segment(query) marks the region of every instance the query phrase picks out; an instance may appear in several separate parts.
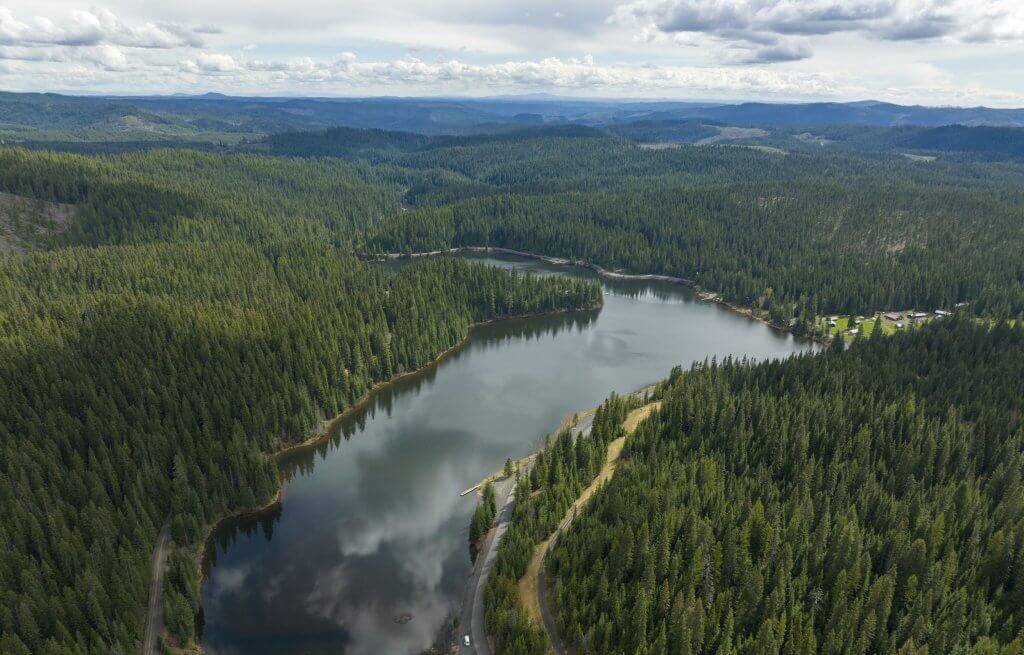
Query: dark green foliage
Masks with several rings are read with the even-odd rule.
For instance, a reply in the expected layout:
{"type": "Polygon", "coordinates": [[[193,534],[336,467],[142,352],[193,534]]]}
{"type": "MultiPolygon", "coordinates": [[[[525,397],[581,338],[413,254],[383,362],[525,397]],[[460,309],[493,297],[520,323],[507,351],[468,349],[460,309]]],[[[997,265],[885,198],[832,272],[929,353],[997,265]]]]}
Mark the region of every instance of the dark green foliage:
{"type": "MultiPolygon", "coordinates": [[[[192,546],[218,515],[266,503],[279,482],[269,452],[303,438],[383,379],[419,367],[462,339],[471,323],[510,315],[594,306],[601,300],[596,284],[516,276],[441,259],[389,270],[361,264],[351,252],[428,250],[458,245],[497,245],[583,259],[609,267],[682,275],[738,303],[760,306],[780,324],[817,315],[971,301],[977,313],[1000,317],[1024,311],[1024,168],[1013,164],[916,163],[897,158],[799,152],[783,155],[736,147],[689,147],[654,151],[572,126],[460,138],[337,131],[335,142],[293,135],[269,142],[292,154],[328,153],[356,161],[166,150],[93,157],[0,149],[0,191],[80,206],[70,230],[32,244],[47,248],[0,261],[0,653],[114,653],[138,647],[152,544],[165,519],[176,543],[163,596],[168,625],[178,641],[194,637],[198,593],[192,546]]],[[[951,323],[912,336],[858,341],[850,350],[781,364],[708,366],[673,378],[665,410],[641,430],[612,486],[559,550],[556,562],[564,635],[594,651],[632,653],[766,651],[951,652],[997,653],[1021,632],[1021,388],[1020,333],[1000,327],[991,332],[951,323]]],[[[487,622],[503,653],[539,653],[544,639],[523,619],[514,590],[533,550],[596,471],[627,407],[617,399],[602,409],[591,437],[558,436],[519,483],[515,515],[487,590],[487,622]]],[[[247,124],[277,124],[285,109],[317,112],[319,126],[381,118],[378,104],[287,101],[247,124]]],[[[238,105],[210,98],[208,121],[234,115],[238,105]]],[[[423,104],[398,108],[388,121],[435,114],[423,104]]],[[[478,512],[477,537],[492,523],[495,507],[487,501],[478,512]]],[[[116,106],[95,106],[101,123],[116,106]]],[[[175,100],[148,103],[171,112],[175,100]]]]}
{"type": "Polygon", "coordinates": [[[186,642],[196,637],[196,611],[200,596],[200,582],[195,560],[186,550],[173,550],[168,561],[163,593],[164,613],[164,620],[169,632],[186,642]]]}
{"type": "Polygon", "coordinates": [[[756,365],[730,361],[675,374],[663,394],[663,406],[631,437],[616,474],[559,542],[551,558],[562,635],[591,653],[695,654],[700,653],[1020,653],[1024,643],[1024,392],[1024,330],[999,326],[990,330],[968,321],[946,321],[906,335],[857,341],[849,350],[756,365]]]}
{"type": "Polygon", "coordinates": [[[357,129],[345,127],[339,127],[321,131],[287,132],[271,135],[251,145],[252,149],[278,155],[311,157],[316,156],[328,156],[346,158],[376,150],[391,151],[406,151],[421,147],[429,143],[430,138],[422,135],[404,132],[393,132],[376,129],[357,129]]]}
{"type": "Polygon", "coordinates": [[[415,201],[424,206],[370,227],[366,247],[372,252],[432,250],[454,246],[498,246],[584,260],[637,273],[659,273],[687,278],[737,304],[765,309],[781,322],[825,312],[864,313],[890,308],[948,308],[955,302],[976,301],[978,312],[1016,314],[1024,310],[1024,219],[1020,190],[1024,169],[1014,166],[933,164],[926,167],[911,162],[818,154],[770,154],[737,147],[690,147],[653,151],[610,139],[579,139],[434,150],[401,158],[402,165],[444,167],[469,179],[416,190],[415,201]]]}
{"type": "Polygon", "coordinates": [[[81,220],[65,235],[62,244],[97,244],[241,239],[251,244],[265,241],[308,237],[341,245],[350,243],[356,236],[356,229],[398,210],[400,191],[374,170],[335,161],[299,161],[247,155],[225,156],[186,150],[166,150],[132,153],[100,158],[2,148],[0,152],[0,190],[34,198],[81,205],[81,220]]]}
{"type": "Polygon", "coordinates": [[[470,525],[469,539],[471,556],[475,560],[479,547],[480,540],[490,529],[497,513],[493,484],[488,482],[483,488],[483,497],[474,512],[470,525]]]}
{"type": "Polygon", "coordinates": [[[719,131],[712,122],[698,119],[671,121],[669,120],[658,121],[644,120],[612,126],[608,128],[611,133],[628,138],[643,142],[666,143],[690,143],[718,135],[719,131]]]}
{"type": "MultiPolygon", "coordinates": [[[[600,299],[597,285],[559,279],[537,279],[448,259],[423,262],[395,270],[365,265],[325,237],[334,233],[341,242],[389,196],[387,190],[366,185],[348,168],[254,157],[236,159],[169,151],[105,159],[0,150],[0,189],[25,195],[80,203],[89,216],[70,240],[116,244],[68,246],[0,258],[0,592],[0,653],[124,653],[138,648],[148,585],[150,556],[160,525],[168,518],[175,543],[191,547],[219,515],[264,504],[278,488],[277,468],[269,453],[303,438],[359,399],[375,383],[422,366],[463,339],[470,324],[511,315],[595,306],[600,299]]],[[[182,642],[194,637],[199,588],[193,548],[173,552],[163,596],[168,628],[182,642]]]]}
{"type": "Polygon", "coordinates": [[[1004,127],[949,125],[940,127],[916,130],[899,139],[896,144],[905,148],[938,152],[952,152],[988,160],[1019,160],[1024,158],[1024,129],[1004,127]]]}
{"type": "Polygon", "coordinates": [[[525,573],[535,545],[550,536],[574,500],[599,471],[604,461],[608,444],[622,433],[621,423],[636,400],[613,395],[596,412],[591,433],[574,439],[569,430],[562,431],[537,455],[529,474],[521,476],[516,489],[516,502],[508,529],[499,546],[495,564],[485,588],[485,623],[488,633],[494,637],[497,650],[501,655],[543,655],[546,651],[546,640],[542,633],[528,622],[520,603],[517,582],[525,573]]]}
{"type": "Polygon", "coordinates": [[[492,133],[464,136],[428,136],[406,132],[340,127],[310,132],[288,132],[271,135],[250,145],[251,150],[278,155],[313,157],[365,158],[380,160],[391,160],[403,153],[432,150],[540,140],[561,137],[579,138],[584,137],[602,137],[607,135],[598,130],[580,125],[560,125],[541,127],[512,127],[492,133]]]}

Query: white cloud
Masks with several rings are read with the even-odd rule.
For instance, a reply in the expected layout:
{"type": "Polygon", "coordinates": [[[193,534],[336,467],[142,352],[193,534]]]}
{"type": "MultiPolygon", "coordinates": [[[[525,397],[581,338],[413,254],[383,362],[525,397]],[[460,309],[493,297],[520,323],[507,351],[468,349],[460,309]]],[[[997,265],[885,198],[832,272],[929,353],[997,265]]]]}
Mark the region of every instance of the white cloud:
{"type": "Polygon", "coordinates": [[[187,60],[182,64],[183,69],[189,73],[202,74],[220,74],[231,73],[239,70],[239,66],[230,54],[201,52],[195,58],[187,60]]]}
{"type": "Polygon", "coordinates": [[[107,71],[125,72],[132,69],[131,62],[122,49],[116,46],[104,44],[96,46],[73,48],[35,48],[20,46],[0,46],[0,60],[27,62],[67,63],[72,62],[78,64],[85,63],[92,64],[107,71]]]}
{"type": "Polygon", "coordinates": [[[226,92],[290,95],[458,94],[477,95],[545,91],[574,95],[738,99],[899,99],[927,103],[1018,103],[1024,90],[1024,75],[1016,64],[1024,50],[1024,4],[1002,0],[566,0],[516,0],[498,5],[469,0],[398,0],[368,6],[359,0],[305,0],[300,12],[275,0],[226,0],[198,5],[155,0],[142,5],[131,0],[102,0],[102,7],[83,11],[77,0],[7,0],[0,12],[0,87],[21,90],[86,90],[110,92],[194,92],[215,88],[226,92]],[[335,56],[328,52],[358,50],[335,56]]]}
{"type": "Polygon", "coordinates": [[[741,45],[733,49],[727,60],[739,64],[766,64],[800,60],[809,58],[812,54],[810,48],[806,43],[794,42],[782,42],[778,43],[766,44],[747,49],[741,45]]]}
{"type": "Polygon", "coordinates": [[[67,57],[62,50],[52,49],[45,49],[17,46],[0,46],[0,59],[5,60],[11,60],[31,62],[60,62],[67,61],[67,57]]]}
{"type": "Polygon", "coordinates": [[[482,64],[455,58],[431,61],[411,57],[365,61],[349,51],[330,58],[264,59],[202,51],[182,61],[169,52],[163,54],[138,51],[130,56],[114,47],[66,49],[64,58],[31,61],[25,52],[0,47],[0,58],[22,68],[7,69],[5,77],[43,76],[52,83],[72,88],[102,89],[104,84],[123,84],[125,79],[133,80],[135,91],[150,90],[154,92],[216,90],[244,94],[317,95],[371,95],[384,94],[435,95],[442,93],[480,95],[541,91],[584,96],[606,96],[789,100],[824,99],[845,100],[872,97],[900,102],[978,104],[982,99],[1000,105],[1024,105],[1024,94],[990,89],[937,76],[910,84],[882,85],[835,71],[794,71],[765,66],[734,65],[705,67],[618,63],[604,63],[594,57],[529,59],[482,64]]]}
{"type": "Polygon", "coordinates": [[[615,8],[608,22],[635,26],[645,40],[653,40],[660,34],[682,35],[701,34],[724,46],[723,57],[741,63],[764,63],[802,59],[812,56],[809,40],[818,36],[851,33],[883,41],[917,41],[941,39],[956,43],[1024,41],[1024,3],[1001,0],[634,0],[615,8]],[[730,49],[749,51],[749,55],[730,53],[730,49]]]}
{"type": "Polygon", "coordinates": [[[122,72],[130,69],[129,60],[122,49],[112,45],[104,44],[88,49],[84,56],[85,59],[94,63],[109,71],[115,71],[122,72]]]}
{"type": "Polygon", "coordinates": [[[195,31],[172,23],[128,25],[107,9],[73,10],[56,19],[38,16],[22,20],[14,16],[8,8],[0,8],[0,44],[26,46],[97,46],[102,44],[142,48],[174,48],[186,46],[197,47],[202,43],[195,31]]]}
{"type": "MultiPolygon", "coordinates": [[[[331,88],[356,88],[396,86],[448,89],[458,91],[493,91],[534,89],[621,92],[633,94],[683,92],[697,94],[731,93],[736,92],[791,95],[834,94],[837,90],[835,80],[820,74],[785,73],[762,69],[678,67],[596,63],[592,56],[564,59],[551,57],[535,61],[525,60],[480,65],[453,59],[431,62],[411,57],[391,60],[359,61],[353,53],[345,53],[333,60],[319,61],[306,58],[291,61],[271,60],[255,60],[240,62],[237,66],[250,76],[251,83],[266,75],[275,76],[278,82],[288,80],[304,85],[312,84],[331,88]]],[[[195,73],[220,73],[234,69],[226,61],[224,66],[190,65],[189,71],[195,73]]]]}

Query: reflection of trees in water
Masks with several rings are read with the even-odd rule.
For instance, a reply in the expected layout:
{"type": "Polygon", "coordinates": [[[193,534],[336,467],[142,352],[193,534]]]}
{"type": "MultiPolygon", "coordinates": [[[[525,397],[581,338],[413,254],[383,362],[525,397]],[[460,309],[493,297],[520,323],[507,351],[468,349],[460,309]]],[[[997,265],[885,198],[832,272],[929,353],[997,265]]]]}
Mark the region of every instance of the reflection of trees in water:
{"type": "Polygon", "coordinates": [[[281,518],[283,506],[279,503],[274,504],[255,513],[231,518],[222,522],[212,534],[206,546],[202,563],[202,571],[204,576],[208,576],[215,566],[218,553],[227,551],[240,536],[251,536],[260,531],[268,542],[272,540],[275,523],[281,518]]]}
{"type": "MultiPolygon", "coordinates": [[[[323,459],[343,441],[365,430],[366,424],[380,413],[390,417],[397,401],[408,396],[417,396],[434,383],[440,365],[432,364],[418,372],[399,379],[379,389],[363,404],[332,425],[327,438],[307,447],[297,449],[282,458],[280,465],[281,475],[285,484],[297,477],[312,473],[318,459],[323,459]]],[[[582,332],[594,323],[600,310],[582,311],[503,320],[474,328],[468,345],[452,353],[441,362],[463,358],[471,351],[497,349],[515,340],[531,341],[572,330],[582,332]]],[[[262,511],[225,520],[216,530],[208,545],[203,568],[206,575],[216,563],[216,553],[226,551],[241,535],[250,536],[260,530],[268,541],[272,538],[274,525],[282,515],[281,504],[275,504],[262,511]]]]}
{"type": "Polygon", "coordinates": [[[573,265],[551,265],[538,260],[497,253],[483,255],[476,253],[459,253],[456,257],[502,268],[539,275],[555,275],[598,280],[606,290],[618,295],[634,298],[650,297],[662,301],[687,301],[695,299],[691,289],[685,285],[666,281],[650,280],[627,280],[603,278],[591,269],[573,265]]]}
{"type": "MultiPolygon", "coordinates": [[[[667,281],[649,280],[627,280],[603,278],[591,269],[574,265],[553,265],[534,259],[499,253],[487,253],[463,252],[453,255],[443,254],[436,257],[453,257],[469,261],[540,276],[558,276],[598,280],[606,290],[618,295],[634,298],[650,297],[660,301],[687,301],[695,299],[691,289],[684,285],[667,281]]],[[[375,263],[383,267],[396,270],[420,259],[398,259],[375,263]]]]}
{"type": "Polygon", "coordinates": [[[602,284],[605,289],[617,295],[629,297],[634,299],[648,297],[664,302],[692,301],[694,297],[693,291],[681,284],[662,281],[645,281],[637,280],[631,281],[602,279],[602,284]]]}
{"type": "Polygon", "coordinates": [[[469,346],[465,351],[488,350],[503,346],[515,340],[534,341],[546,337],[553,337],[563,332],[572,331],[581,332],[590,327],[598,317],[600,309],[547,315],[526,318],[510,319],[478,327],[474,332],[469,346]]]}

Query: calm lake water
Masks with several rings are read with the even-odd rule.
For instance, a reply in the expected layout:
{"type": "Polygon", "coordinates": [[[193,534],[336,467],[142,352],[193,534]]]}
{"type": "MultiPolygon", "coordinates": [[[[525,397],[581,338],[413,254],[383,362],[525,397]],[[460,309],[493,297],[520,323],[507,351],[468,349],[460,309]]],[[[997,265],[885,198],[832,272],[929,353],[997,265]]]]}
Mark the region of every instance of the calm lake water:
{"type": "MultiPolygon", "coordinates": [[[[569,414],[598,404],[613,390],[624,393],[666,377],[671,367],[717,356],[782,357],[814,346],[696,298],[688,289],[668,283],[604,282],[605,305],[598,311],[507,321],[474,329],[469,344],[437,366],[380,391],[364,409],[346,419],[318,451],[295,455],[281,465],[286,482],[284,506],[266,516],[234,522],[216,535],[211,571],[203,587],[204,649],[210,655],[414,655],[429,647],[459,604],[470,565],[466,541],[475,495],[460,497],[458,493],[501,466],[507,458],[527,455],[569,414]]],[[[498,266],[547,274],[590,276],[588,272],[512,258],[466,257],[498,266]]]]}

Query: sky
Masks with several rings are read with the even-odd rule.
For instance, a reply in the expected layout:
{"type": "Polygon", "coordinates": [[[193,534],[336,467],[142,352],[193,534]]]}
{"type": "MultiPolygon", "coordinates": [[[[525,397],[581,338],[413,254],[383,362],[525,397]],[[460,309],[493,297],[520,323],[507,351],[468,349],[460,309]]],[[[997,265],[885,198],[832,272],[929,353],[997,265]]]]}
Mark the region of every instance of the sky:
{"type": "Polygon", "coordinates": [[[63,0],[0,0],[0,90],[132,94],[220,92],[233,95],[300,96],[488,96],[544,93],[580,97],[736,101],[881,100],[907,104],[1024,107],[1024,0],[505,0],[113,0],[95,5],[63,0]]]}

